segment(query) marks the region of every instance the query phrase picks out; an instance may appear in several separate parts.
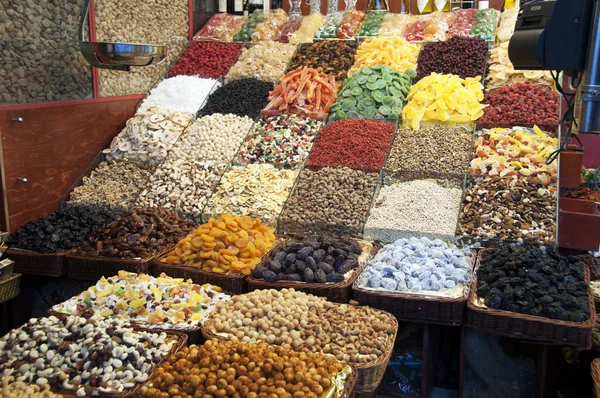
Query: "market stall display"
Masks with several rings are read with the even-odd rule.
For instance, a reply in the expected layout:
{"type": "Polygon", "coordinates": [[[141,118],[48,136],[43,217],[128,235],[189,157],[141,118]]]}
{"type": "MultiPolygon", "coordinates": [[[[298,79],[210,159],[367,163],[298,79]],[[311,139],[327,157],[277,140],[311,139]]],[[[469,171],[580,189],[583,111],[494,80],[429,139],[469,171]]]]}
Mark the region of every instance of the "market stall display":
{"type": "Polygon", "coordinates": [[[407,320],[459,325],[461,325],[465,306],[473,281],[473,267],[476,263],[476,253],[455,246],[438,239],[432,240],[425,237],[408,239],[400,239],[381,248],[356,281],[353,288],[356,299],[362,303],[389,311],[397,317],[407,320]]]}
{"type": "Polygon", "coordinates": [[[0,394],[5,397],[10,398],[22,397],[25,398],[63,398],[63,395],[53,393],[50,389],[50,385],[48,384],[37,385],[27,384],[22,381],[16,381],[14,376],[2,377],[2,383],[0,386],[0,394]]]}
{"type": "Polygon", "coordinates": [[[508,41],[501,43],[490,50],[488,71],[487,72],[485,85],[487,90],[492,90],[500,87],[517,83],[523,83],[527,82],[547,86],[554,87],[555,84],[550,71],[524,70],[515,70],[509,58],[508,51],[508,41]]]}
{"type": "Polygon", "coordinates": [[[495,176],[483,176],[468,182],[464,194],[459,225],[459,232],[464,235],[483,240],[490,239],[497,239],[521,242],[528,241],[552,244],[555,240],[556,196],[556,187],[552,185],[544,185],[535,178],[520,176],[509,176],[503,177],[495,176]]]}
{"type": "Polygon", "coordinates": [[[262,10],[256,9],[253,13],[249,15],[246,21],[242,26],[239,32],[235,34],[232,40],[238,42],[247,42],[251,41],[252,35],[256,30],[257,25],[264,21],[265,15],[262,10]]]}
{"type": "Polygon", "coordinates": [[[253,119],[259,115],[261,110],[267,103],[269,92],[273,90],[273,83],[260,80],[253,78],[242,78],[244,79],[235,80],[218,88],[209,96],[205,105],[198,112],[198,117],[218,113],[226,114],[231,113],[240,116],[247,116],[253,119]]]}
{"type": "Polygon", "coordinates": [[[319,136],[311,152],[307,162],[307,168],[332,166],[330,167],[341,166],[368,171],[379,171],[383,165],[390,146],[395,127],[393,123],[377,120],[353,119],[349,120],[334,121],[320,130],[319,136]]]}
{"type": "Polygon", "coordinates": [[[236,61],[240,52],[242,47],[242,43],[226,43],[211,41],[194,41],[184,51],[182,55],[174,66],[169,71],[168,76],[171,77],[180,75],[197,76],[208,78],[216,78],[226,75],[229,69],[236,61]]]}
{"type": "Polygon", "coordinates": [[[346,12],[342,11],[337,11],[332,13],[328,13],[323,23],[314,35],[315,39],[332,39],[337,38],[337,33],[340,27],[340,26],[346,15],[346,12]]]}
{"type": "Polygon", "coordinates": [[[336,40],[325,40],[312,43],[300,44],[291,60],[287,70],[291,71],[301,67],[307,67],[316,69],[320,68],[323,73],[335,76],[336,81],[341,82],[347,77],[347,72],[353,64],[355,59],[355,53],[358,46],[356,41],[336,40]]]}
{"type": "Polygon", "coordinates": [[[202,346],[192,345],[181,349],[153,374],[145,385],[140,388],[139,393],[141,397],[161,397],[166,393],[179,395],[187,391],[216,396],[241,396],[254,397],[259,392],[266,395],[281,397],[303,396],[313,398],[331,395],[337,397],[349,398],[354,380],[352,373],[356,371],[329,356],[321,354],[301,354],[279,347],[273,347],[263,343],[256,345],[246,343],[209,340],[202,346]],[[211,364],[221,362],[221,367],[216,374],[220,379],[206,377],[212,370],[211,364]],[[253,367],[251,364],[263,363],[266,365],[253,367]],[[179,382],[167,384],[162,380],[179,382]]]}
{"type": "Polygon", "coordinates": [[[462,79],[458,76],[438,74],[434,72],[429,76],[423,78],[412,86],[407,97],[408,101],[402,111],[402,121],[404,127],[411,127],[415,130],[419,129],[421,125],[441,124],[456,125],[462,125],[472,129],[475,121],[481,117],[486,106],[481,104],[484,98],[483,87],[479,77],[462,79]]]}
{"type": "Polygon", "coordinates": [[[549,157],[558,147],[558,139],[549,136],[534,125],[533,130],[515,127],[511,129],[493,129],[480,131],[473,144],[473,154],[470,162],[469,173],[477,177],[484,175],[499,175],[500,177],[514,175],[526,176],[536,179],[543,184],[555,183],[558,175],[558,163],[556,159],[548,165],[547,161],[549,157]]]}
{"type": "Polygon", "coordinates": [[[308,16],[304,16],[301,24],[299,28],[296,32],[291,35],[290,39],[290,43],[311,43],[315,34],[324,22],[325,20],[325,16],[319,13],[315,13],[308,16]]]}
{"type": "Polygon", "coordinates": [[[467,314],[467,324],[476,328],[535,340],[552,341],[564,344],[588,347],[591,341],[592,330],[596,317],[593,298],[589,290],[589,272],[576,256],[558,256],[543,249],[526,246],[503,245],[483,251],[480,264],[476,271],[476,288],[471,294],[467,314]],[[520,327],[510,328],[508,323],[513,319],[518,319],[520,327]]]}
{"type": "Polygon", "coordinates": [[[120,133],[113,138],[109,147],[102,152],[108,161],[123,160],[141,164],[155,166],[164,160],[170,150],[193,118],[187,113],[176,112],[168,109],[153,106],[151,107],[141,107],[132,118],[128,120],[126,125],[120,133]]]}
{"type": "Polygon", "coordinates": [[[433,73],[458,75],[461,78],[483,76],[485,70],[488,51],[488,43],[481,39],[466,37],[453,37],[446,41],[425,44],[419,54],[417,72],[417,81],[433,73]]]}
{"type": "Polygon", "coordinates": [[[417,60],[420,50],[420,46],[416,44],[407,42],[404,38],[398,37],[381,37],[379,38],[366,38],[360,45],[357,50],[354,64],[348,73],[348,77],[359,71],[362,67],[367,66],[385,65],[401,73],[405,73],[408,69],[417,70],[417,60]]]}
{"type": "Polygon", "coordinates": [[[255,44],[248,48],[243,48],[238,60],[235,64],[229,71],[226,77],[228,82],[238,79],[245,78],[253,78],[270,82],[279,82],[284,75],[288,64],[296,49],[295,45],[269,41],[255,44]]]}
{"type": "Polygon", "coordinates": [[[278,230],[285,233],[296,232],[303,232],[326,233],[341,235],[361,235],[363,227],[378,180],[378,174],[365,172],[344,167],[325,167],[315,171],[306,169],[301,172],[293,192],[290,196],[279,219],[278,230]]]}
{"type": "Polygon", "coordinates": [[[302,15],[290,15],[287,22],[282,26],[280,35],[277,39],[278,42],[286,43],[290,43],[290,37],[294,35],[297,30],[301,27],[303,19],[302,15]]]}
{"type": "Polygon", "coordinates": [[[206,23],[202,29],[195,34],[194,39],[215,39],[227,42],[232,40],[246,22],[248,18],[247,16],[240,16],[223,13],[213,14],[210,20],[206,23]]]}
{"type": "Polygon", "coordinates": [[[89,175],[82,178],[82,184],[74,188],[70,194],[68,199],[67,206],[74,206],[97,205],[125,212],[132,210],[135,205],[136,199],[147,183],[148,180],[152,174],[152,170],[131,162],[107,162],[105,161],[100,163],[89,175]]]}
{"type": "MultiPolygon", "coordinates": [[[[139,67],[132,67],[128,74],[121,71],[103,69],[99,69],[99,83],[100,95],[104,97],[146,93],[159,82],[163,79],[170,67],[179,57],[188,43],[189,28],[188,17],[188,2],[184,0],[158,0],[145,2],[112,0],[99,0],[94,2],[96,40],[108,42],[135,43],[149,43],[167,46],[168,58],[161,64],[139,67]]],[[[73,13],[70,18],[79,20],[80,13],[73,13]]]]}
{"type": "Polygon", "coordinates": [[[333,74],[327,75],[317,69],[306,67],[299,67],[286,74],[280,83],[276,85],[274,90],[269,94],[268,103],[260,114],[264,116],[275,116],[283,113],[287,114],[307,116],[317,120],[321,120],[325,119],[330,107],[335,102],[338,84],[333,74]]]}
{"type": "Polygon", "coordinates": [[[321,122],[305,116],[283,115],[262,117],[246,137],[235,158],[235,162],[246,163],[268,163],[280,168],[298,169],[304,164],[319,133],[321,122]]]}
{"type": "Polygon", "coordinates": [[[427,24],[423,32],[423,40],[427,42],[433,42],[442,41],[446,40],[446,33],[449,29],[450,25],[453,23],[454,17],[454,13],[438,12],[434,12],[428,16],[427,24]]]}
{"type": "Polygon", "coordinates": [[[276,169],[272,164],[249,164],[245,166],[233,166],[224,174],[213,195],[206,206],[204,213],[211,216],[228,213],[239,214],[243,216],[260,217],[263,221],[275,224],[277,219],[295,181],[298,173],[296,170],[276,169]]]}
{"type": "Polygon", "coordinates": [[[274,228],[265,225],[258,219],[253,219],[247,216],[242,217],[226,214],[216,219],[211,219],[197,228],[190,234],[177,243],[177,247],[158,260],[157,269],[170,274],[184,272],[197,283],[216,283],[226,291],[241,293],[245,290],[245,282],[243,276],[248,276],[260,261],[262,257],[273,245],[275,241],[274,228]]]}
{"type": "Polygon", "coordinates": [[[148,275],[119,271],[117,276],[103,277],[87,290],[76,296],[51,308],[56,315],[75,315],[90,319],[113,319],[134,326],[138,326],[154,330],[159,329],[173,329],[183,331],[198,330],[200,325],[205,321],[217,302],[223,300],[228,300],[229,296],[221,293],[221,287],[206,285],[201,286],[182,279],[175,279],[162,274],[157,278],[148,275]]]}
{"type": "Polygon", "coordinates": [[[404,182],[397,182],[393,180],[388,184],[381,186],[369,214],[365,227],[365,235],[369,238],[377,238],[384,242],[391,242],[399,238],[410,237],[416,234],[437,238],[447,239],[453,237],[455,232],[460,206],[462,191],[455,182],[428,180],[415,180],[404,182]]]}
{"type": "Polygon", "coordinates": [[[405,27],[403,37],[408,41],[415,42],[419,42],[424,40],[425,30],[428,21],[421,19],[408,23],[405,27]]]}
{"type": "Polygon", "coordinates": [[[403,37],[406,27],[410,22],[411,16],[408,14],[399,14],[390,12],[385,14],[383,18],[382,24],[378,35],[381,37],[403,37]]]}
{"type": "Polygon", "coordinates": [[[383,23],[384,19],[387,14],[386,12],[378,11],[370,11],[366,13],[366,17],[359,30],[357,34],[358,37],[371,37],[378,36],[381,27],[383,23]]]}
{"type": "Polygon", "coordinates": [[[515,7],[506,9],[501,13],[500,23],[497,30],[496,38],[499,43],[508,42],[512,36],[514,32],[517,19],[519,11],[519,7],[515,7]]]}
{"type": "Polygon", "coordinates": [[[358,368],[358,378],[355,392],[373,392],[383,376],[383,372],[390,356],[398,326],[397,321],[388,313],[368,307],[361,307],[329,302],[322,298],[296,291],[292,288],[279,291],[273,289],[256,291],[239,296],[233,297],[231,301],[218,303],[212,318],[203,327],[203,334],[207,337],[214,337],[235,342],[258,342],[262,341],[296,351],[329,354],[358,368]],[[235,321],[244,318],[246,313],[252,314],[245,325],[235,321]]]}
{"type": "Polygon", "coordinates": [[[248,281],[250,291],[261,289],[292,287],[300,291],[327,298],[329,301],[346,303],[350,300],[352,292],[351,287],[365,263],[372,255],[376,245],[367,241],[318,235],[295,235],[284,237],[282,241],[272,250],[268,254],[249,276],[248,281]]]}
{"type": "Polygon", "coordinates": [[[401,180],[438,178],[461,182],[464,178],[471,150],[472,140],[472,132],[462,127],[454,127],[441,125],[423,126],[417,130],[409,128],[402,128],[397,131],[384,166],[385,173],[401,180]]]}
{"type": "Polygon", "coordinates": [[[283,27],[288,20],[288,15],[281,7],[265,15],[264,20],[261,22],[256,24],[256,31],[251,35],[251,39],[253,42],[266,41],[275,41],[279,36],[283,27]]]}
{"type": "Polygon", "coordinates": [[[387,66],[381,65],[372,66],[365,66],[345,81],[340,90],[335,103],[330,108],[331,113],[330,120],[341,120],[359,118],[385,120],[392,122],[396,122],[400,119],[400,115],[411,86],[411,80],[415,75],[414,70],[410,69],[403,74],[387,66]]]}
{"type": "MultiPolygon", "coordinates": [[[[470,37],[471,31],[476,22],[476,17],[478,10],[474,9],[461,9],[454,13],[454,19],[448,30],[447,35],[448,38],[457,37],[470,37]]],[[[515,9],[519,9],[515,7],[515,9]]]]}
{"type": "Polygon", "coordinates": [[[167,111],[185,113],[194,116],[204,103],[206,99],[213,91],[221,86],[219,82],[213,79],[207,79],[194,76],[176,76],[164,80],[151,90],[147,97],[143,100],[138,109],[138,113],[154,107],[167,111]]]}
{"type": "Polygon", "coordinates": [[[27,383],[46,384],[65,393],[75,394],[79,397],[103,394],[121,394],[129,391],[147,380],[154,367],[186,342],[185,336],[132,329],[117,322],[100,319],[88,319],[76,316],[60,317],[51,316],[46,318],[32,319],[21,327],[13,330],[0,339],[0,372],[6,376],[13,376],[27,383]],[[72,363],[72,357],[76,358],[76,367],[72,363]],[[117,372],[113,370],[124,367],[122,371],[117,372]],[[83,368],[85,363],[89,363],[88,368],[83,368]]]}
{"type": "Polygon", "coordinates": [[[362,24],[366,17],[366,13],[362,11],[354,10],[349,10],[346,14],[343,19],[337,32],[337,38],[342,39],[350,39],[355,37],[362,24]]]}
{"type": "Polygon", "coordinates": [[[68,274],[72,279],[97,280],[104,276],[114,275],[120,270],[135,272],[148,272],[149,263],[152,258],[176,243],[194,228],[194,224],[181,218],[177,212],[159,208],[137,208],[110,224],[96,230],[67,258],[68,274]]]}
{"type": "Polygon", "coordinates": [[[558,131],[560,95],[547,87],[531,83],[515,83],[486,93],[482,103],[488,106],[483,110],[483,114],[477,123],[478,128],[509,127],[516,126],[531,127],[538,125],[542,130],[554,133],[558,131]]]}

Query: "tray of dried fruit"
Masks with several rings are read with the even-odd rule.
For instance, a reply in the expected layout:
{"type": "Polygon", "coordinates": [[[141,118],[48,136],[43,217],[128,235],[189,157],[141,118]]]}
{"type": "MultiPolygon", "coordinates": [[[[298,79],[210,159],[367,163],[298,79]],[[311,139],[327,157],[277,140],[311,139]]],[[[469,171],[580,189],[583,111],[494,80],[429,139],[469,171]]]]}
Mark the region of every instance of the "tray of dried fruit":
{"type": "Polygon", "coordinates": [[[362,304],[388,311],[400,320],[456,326],[462,325],[467,300],[473,285],[473,270],[478,260],[478,254],[475,250],[463,249],[438,239],[431,240],[425,237],[418,238],[414,237],[409,239],[400,239],[393,243],[383,246],[378,253],[366,266],[352,287],[355,300],[362,304]]]}
{"type": "Polygon", "coordinates": [[[246,278],[260,262],[262,257],[270,250],[275,243],[277,238],[274,234],[274,228],[263,224],[257,219],[226,214],[216,219],[211,219],[206,223],[197,228],[189,235],[179,241],[174,249],[158,257],[154,262],[155,273],[164,273],[171,276],[188,279],[200,284],[208,283],[221,287],[224,291],[239,294],[246,292],[248,288],[246,278]]]}
{"type": "Polygon", "coordinates": [[[161,208],[136,208],[107,226],[97,230],[81,245],[66,256],[67,268],[67,274],[69,278],[81,280],[98,280],[102,277],[115,275],[121,270],[139,273],[153,273],[152,260],[162,254],[194,229],[194,223],[183,219],[177,212],[161,208]]]}
{"type": "Polygon", "coordinates": [[[590,279],[589,269],[583,264],[577,256],[558,256],[541,248],[513,245],[507,245],[483,250],[479,264],[475,270],[475,287],[471,291],[467,305],[465,325],[489,333],[542,342],[588,348],[591,344],[592,331],[596,318],[594,299],[589,287],[590,279]]]}
{"type": "Polygon", "coordinates": [[[0,339],[0,372],[19,378],[25,375],[25,383],[49,384],[52,391],[69,397],[82,396],[94,396],[116,398],[131,396],[139,386],[148,379],[156,367],[185,345],[188,337],[183,333],[142,330],[126,326],[114,320],[98,319],[87,319],[83,317],[59,315],[42,318],[34,318],[19,328],[13,330],[0,339]],[[41,338],[46,342],[36,347],[53,361],[45,361],[39,357],[39,350],[23,348],[41,338]],[[70,365],[73,355],[78,356],[78,364],[70,365]],[[65,366],[69,366],[69,372],[62,373],[65,366]],[[83,368],[86,362],[91,364],[89,368],[83,368]],[[50,377],[61,372],[62,377],[50,377]],[[15,364],[22,364],[17,368],[11,368],[15,364]],[[36,377],[31,369],[35,369],[38,373],[36,377]],[[124,370],[116,372],[117,367],[124,370]],[[39,372],[43,372],[44,376],[40,377],[39,372]]]}
{"type": "Polygon", "coordinates": [[[16,297],[20,294],[20,280],[21,274],[17,273],[11,273],[4,276],[0,277],[0,303],[2,303],[12,299],[16,297]]]}
{"type": "Polygon", "coordinates": [[[137,397],[158,397],[167,394],[173,396],[188,391],[214,396],[247,396],[258,393],[258,385],[262,385],[260,391],[272,396],[285,397],[301,391],[304,396],[335,398],[351,398],[358,370],[353,366],[340,362],[332,356],[316,353],[307,354],[302,358],[303,364],[297,366],[296,362],[301,354],[284,348],[270,346],[263,342],[257,345],[249,343],[208,340],[202,346],[194,345],[183,347],[156,370],[147,382],[135,392],[137,397]],[[203,377],[212,364],[222,362],[219,376],[220,380],[203,377]],[[247,363],[260,363],[266,364],[251,371],[246,370],[247,363]],[[163,383],[166,381],[174,380],[176,383],[163,383]],[[253,381],[255,375],[257,382],[253,381]]]}
{"type": "Polygon", "coordinates": [[[267,254],[248,278],[248,285],[249,291],[272,288],[277,289],[292,287],[297,290],[324,297],[333,302],[348,303],[352,298],[352,285],[367,262],[376,252],[378,245],[370,242],[350,238],[315,235],[303,235],[284,236],[281,242],[267,254]]]}
{"type": "Polygon", "coordinates": [[[62,303],[52,306],[49,313],[56,315],[60,314],[115,319],[144,329],[186,332],[190,340],[195,342],[201,325],[208,317],[217,301],[230,299],[218,286],[193,284],[190,280],[169,277],[163,274],[156,278],[150,275],[119,271],[117,275],[101,279],[87,290],[62,303]]]}
{"type": "Polygon", "coordinates": [[[293,288],[279,290],[271,289],[254,291],[243,295],[235,296],[228,302],[219,302],[202,328],[202,333],[208,339],[215,338],[221,340],[256,342],[262,341],[299,351],[334,354],[336,358],[357,367],[358,371],[355,393],[366,393],[375,391],[384,375],[391,354],[398,329],[398,320],[391,314],[377,309],[330,302],[324,298],[298,291],[293,288]],[[245,313],[250,313],[251,317],[243,321],[245,313]],[[282,325],[288,329],[281,330],[282,325]]]}

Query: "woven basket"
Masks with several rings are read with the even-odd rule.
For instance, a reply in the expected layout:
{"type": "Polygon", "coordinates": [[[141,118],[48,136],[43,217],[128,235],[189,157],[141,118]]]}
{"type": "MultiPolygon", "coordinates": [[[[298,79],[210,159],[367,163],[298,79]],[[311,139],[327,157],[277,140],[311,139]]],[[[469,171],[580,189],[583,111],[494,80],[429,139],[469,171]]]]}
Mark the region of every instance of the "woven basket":
{"type": "Polygon", "coordinates": [[[56,253],[39,253],[32,251],[14,248],[8,248],[5,252],[5,256],[9,258],[15,262],[15,267],[14,271],[22,274],[31,275],[51,277],[60,277],[65,275],[67,270],[66,265],[65,256],[73,250],[56,253]]]}
{"type": "MultiPolygon", "coordinates": [[[[362,271],[366,266],[368,260],[376,253],[379,248],[378,244],[374,244],[369,254],[369,257],[362,262],[359,267],[353,270],[349,278],[340,283],[310,283],[304,282],[282,281],[268,282],[262,279],[257,279],[250,276],[247,279],[249,291],[268,289],[273,289],[280,290],[286,288],[293,288],[296,290],[301,291],[318,296],[327,298],[328,301],[342,303],[348,303],[352,298],[352,286],[362,271]]],[[[281,244],[285,245],[285,239],[281,244]]],[[[262,259],[265,261],[267,257],[262,259]]]]}
{"type": "Polygon", "coordinates": [[[387,291],[360,287],[355,283],[353,287],[354,299],[362,305],[367,305],[392,313],[397,319],[413,322],[419,322],[455,326],[460,326],[463,322],[466,303],[474,282],[474,269],[477,265],[479,256],[476,251],[472,251],[471,262],[471,267],[469,272],[470,282],[466,283],[461,297],[455,298],[387,291]]]}
{"type": "Polygon", "coordinates": [[[126,259],[106,257],[90,257],[77,255],[73,253],[66,256],[67,271],[67,275],[70,279],[96,281],[104,276],[109,277],[117,274],[119,270],[124,270],[130,272],[152,274],[152,261],[157,255],[157,253],[144,259],[126,259]]]}
{"type": "Polygon", "coordinates": [[[589,267],[591,280],[596,280],[600,279],[600,258],[597,258],[589,254],[585,254],[580,256],[581,261],[589,267]]]}
{"type": "Polygon", "coordinates": [[[2,303],[12,299],[18,296],[20,292],[20,280],[21,274],[14,273],[4,277],[0,279],[0,303],[2,303]]]}
{"type": "MultiPolygon", "coordinates": [[[[591,346],[591,336],[596,317],[594,301],[591,290],[588,295],[590,318],[585,322],[581,323],[557,320],[548,318],[477,306],[475,303],[477,298],[476,291],[477,281],[476,268],[473,288],[470,294],[467,304],[467,311],[465,325],[480,330],[493,334],[505,335],[511,337],[587,348],[591,346]]],[[[590,278],[590,273],[588,268],[584,266],[584,280],[589,286],[590,278]]]]}
{"type": "Polygon", "coordinates": [[[600,398],[600,358],[596,359],[594,359],[591,363],[591,375],[593,380],[594,386],[594,397],[596,398],[600,398]]]}
{"type": "Polygon", "coordinates": [[[201,285],[207,283],[221,287],[225,292],[236,294],[242,294],[247,292],[248,288],[245,275],[241,274],[220,274],[204,271],[200,269],[179,265],[166,264],[156,260],[153,263],[155,277],[164,272],[167,275],[176,278],[190,279],[195,283],[201,285]]]}
{"type": "MultiPolygon", "coordinates": [[[[372,363],[355,365],[358,371],[354,391],[354,395],[374,392],[381,382],[386,370],[389,361],[391,357],[398,330],[398,321],[393,315],[383,311],[375,309],[386,315],[389,319],[394,331],[393,334],[388,337],[389,341],[388,346],[385,353],[372,363]]],[[[201,326],[202,333],[206,339],[216,339],[224,341],[229,339],[225,336],[215,334],[210,330],[214,319],[210,318],[201,326]]]]}

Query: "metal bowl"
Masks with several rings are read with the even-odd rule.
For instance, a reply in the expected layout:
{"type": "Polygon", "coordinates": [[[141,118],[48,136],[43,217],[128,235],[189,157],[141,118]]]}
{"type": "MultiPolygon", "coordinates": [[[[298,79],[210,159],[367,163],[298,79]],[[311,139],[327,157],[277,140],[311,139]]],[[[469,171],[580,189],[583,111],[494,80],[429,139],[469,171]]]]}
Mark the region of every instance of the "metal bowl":
{"type": "Polygon", "coordinates": [[[97,42],[80,41],[80,48],[81,52],[86,59],[92,66],[105,69],[122,70],[129,70],[131,66],[147,66],[159,64],[165,59],[167,51],[164,45],[137,44],[127,43],[97,42]]]}

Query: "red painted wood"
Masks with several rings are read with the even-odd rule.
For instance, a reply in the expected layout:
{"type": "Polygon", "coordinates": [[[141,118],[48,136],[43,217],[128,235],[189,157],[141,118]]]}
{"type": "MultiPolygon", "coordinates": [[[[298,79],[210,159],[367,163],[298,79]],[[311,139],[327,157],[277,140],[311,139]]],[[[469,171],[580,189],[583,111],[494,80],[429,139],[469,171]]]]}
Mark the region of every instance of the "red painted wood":
{"type": "Polygon", "coordinates": [[[600,250],[600,215],[595,213],[596,206],[593,202],[585,200],[565,198],[559,198],[559,215],[558,228],[559,234],[558,239],[560,247],[572,249],[597,251],[600,250]]]}
{"type": "MultiPolygon", "coordinates": [[[[133,115],[140,100],[140,95],[129,99],[96,99],[69,105],[57,104],[53,106],[4,111],[0,112],[0,130],[2,137],[4,188],[6,193],[9,225],[11,231],[28,222],[59,208],[61,198],[80,173],[101,150],[107,147],[114,136],[119,133],[128,119],[133,115]],[[13,122],[12,118],[24,118],[22,123],[13,122]],[[18,182],[17,177],[27,178],[27,183],[18,182]]],[[[0,225],[1,230],[8,230],[7,225],[0,225]]]]}
{"type": "Polygon", "coordinates": [[[54,101],[39,103],[16,104],[0,106],[0,112],[7,111],[13,111],[37,109],[58,107],[65,106],[81,105],[90,104],[103,103],[117,101],[142,100],[145,96],[145,94],[135,94],[131,95],[112,97],[103,97],[91,99],[66,100],[62,101],[54,101]]]}
{"type": "MultiPolygon", "coordinates": [[[[95,18],[95,5],[94,0],[91,0],[90,8],[89,13],[89,32],[91,41],[96,41],[97,39],[96,23],[95,18]]],[[[99,73],[98,68],[92,67],[92,72],[93,94],[94,98],[100,98],[99,81],[99,73]]]]}

